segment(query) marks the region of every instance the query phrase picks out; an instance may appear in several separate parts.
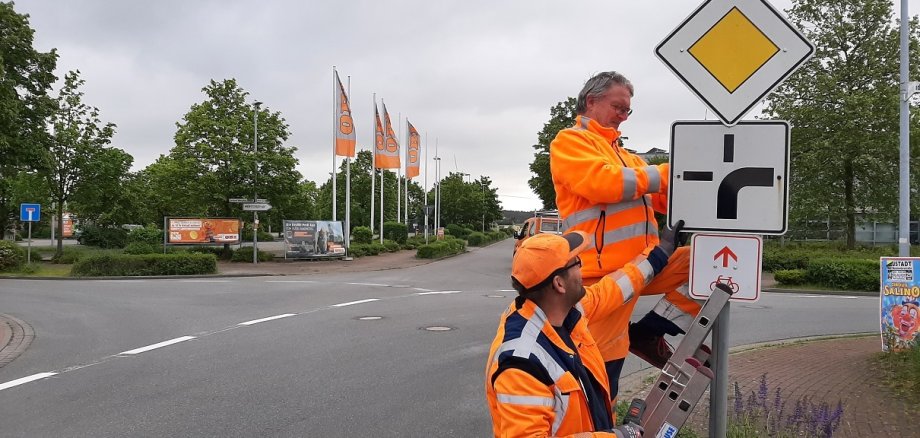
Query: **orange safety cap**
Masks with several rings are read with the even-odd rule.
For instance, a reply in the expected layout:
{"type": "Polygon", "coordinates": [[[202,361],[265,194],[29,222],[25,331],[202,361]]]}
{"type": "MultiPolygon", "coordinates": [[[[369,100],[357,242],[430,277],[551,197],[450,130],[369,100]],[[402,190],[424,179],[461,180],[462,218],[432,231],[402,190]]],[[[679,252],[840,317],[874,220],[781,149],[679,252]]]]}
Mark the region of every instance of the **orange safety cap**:
{"type": "Polygon", "coordinates": [[[573,258],[577,256],[590,245],[590,240],[587,234],[581,231],[573,231],[560,236],[550,233],[541,233],[527,239],[520,246],[514,256],[512,264],[512,277],[528,290],[544,281],[557,270],[564,267],[573,258]]]}

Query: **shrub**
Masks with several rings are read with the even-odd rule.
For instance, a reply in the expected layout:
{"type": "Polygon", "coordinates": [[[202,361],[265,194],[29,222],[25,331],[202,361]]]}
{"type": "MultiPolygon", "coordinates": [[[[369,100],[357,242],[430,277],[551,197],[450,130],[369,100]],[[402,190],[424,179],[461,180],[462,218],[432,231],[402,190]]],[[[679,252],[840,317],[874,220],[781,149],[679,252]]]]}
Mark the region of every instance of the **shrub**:
{"type": "Polygon", "coordinates": [[[486,235],[480,232],[473,232],[468,235],[466,240],[470,246],[480,246],[487,243],[489,241],[486,235]]]}
{"type": "Polygon", "coordinates": [[[352,243],[348,249],[348,254],[353,257],[362,257],[368,255],[368,251],[367,248],[370,244],[356,243],[352,243]]]}
{"type": "Polygon", "coordinates": [[[148,226],[146,227],[133,229],[127,233],[127,242],[129,243],[140,242],[155,245],[162,244],[164,235],[162,230],[159,229],[154,226],[148,226]]]}
{"type": "Polygon", "coordinates": [[[354,227],[350,236],[353,243],[364,244],[370,244],[373,238],[372,230],[368,227],[358,226],[354,227]]]}
{"type": "Polygon", "coordinates": [[[465,251],[465,241],[453,238],[449,238],[447,239],[433,242],[429,244],[419,246],[416,256],[418,258],[423,258],[427,259],[444,257],[450,255],[461,253],[465,251]]]}
{"type": "Polygon", "coordinates": [[[59,255],[55,252],[54,256],[52,256],[52,263],[57,264],[72,264],[85,256],[86,252],[80,248],[74,247],[64,246],[61,254],[59,255]]]}
{"type": "Polygon", "coordinates": [[[880,284],[880,275],[879,260],[853,259],[829,258],[819,258],[811,260],[808,264],[806,278],[808,282],[831,288],[858,291],[878,291],[880,284]]]}
{"type": "MultiPolygon", "coordinates": [[[[236,262],[252,262],[253,258],[253,247],[242,247],[233,252],[231,257],[231,261],[236,262]]],[[[259,250],[258,253],[258,261],[263,262],[268,262],[274,260],[274,255],[270,252],[259,250]]]]}
{"type": "Polygon", "coordinates": [[[462,227],[462,226],[454,224],[448,224],[446,227],[446,234],[462,239],[466,239],[469,234],[473,232],[471,229],[462,227]]]}
{"type": "Polygon", "coordinates": [[[779,270],[774,272],[774,278],[779,284],[788,285],[798,285],[806,283],[807,270],[803,269],[789,269],[787,270],[779,270]]]}
{"type": "Polygon", "coordinates": [[[0,271],[14,270],[20,268],[26,259],[26,251],[14,242],[4,240],[0,240],[0,271]]]}
{"type": "MultiPolygon", "coordinates": [[[[220,260],[233,260],[234,251],[230,245],[224,246],[194,246],[188,247],[184,250],[191,253],[209,254],[213,254],[220,260]]],[[[249,253],[249,259],[251,262],[251,250],[249,253]]]]}
{"type": "MultiPolygon", "coordinates": [[[[425,244],[425,236],[418,236],[409,237],[405,243],[402,246],[403,249],[413,250],[416,249],[420,246],[425,244]]],[[[431,235],[429,238],[432,239],[431,235]]]]}
{"type": "Polygon", "coordinates": [[[162,253],[162,246],[159,246],[145,242],[141,241],[135,241],[127,244],[123,250],[123,253],[128,254],[136,255],[143,254],[149,254],[162,253]]]}
{"type": "Polygon", "coordinates": [[[388,239],[396,242],[400,244],[405,243],[408,237],[407,225],[397,222],[389,221],[384,223],[383,228],[383,235],[384,239],[388,239]]]}
{"type": "Polygon", "coordinates": [[[392,240],[385,239],[383,243],[384,249],[385,247],[386,252],[396,252],[400,250],[402,246],[398,243],[392,240]]]}
{"type": "Polygon", "coordinates": [[[371,255],[378,255],[383,252],[387,252],[386,246],[383,245],[378,242],[372,242],[368,247],[368,254],[371,255]]]}
{"type": "Polygon", "coordinates": [[[82,245],[94,246],[102,248],[122,248],[126,245],[128,232],[124,229],[118,228],[88,226],[83,228],[82,234],[78,240],[82,245]]]}
{"type": "MultiPolygon", "coordinates": [[[[272,234],[260,229],[258,232],[258,241],[263,242],[270,242],[276,240],[272,234]]],[[[252,230],[251,228],[247,228],[242,231],[241,236],[241,240],[244,242],[252,242],[253,238],[252,230]]]]}
{"type": "Polygon", "coordinates": [[[149,254],[143,255],[107,254],[88,256],[76,262],[73,266],[71,276],[135,276],[160,275],[188,275],[209,274],[217,272],[216,258],[212,255],[180,253],[181,254],[149,254]]]}

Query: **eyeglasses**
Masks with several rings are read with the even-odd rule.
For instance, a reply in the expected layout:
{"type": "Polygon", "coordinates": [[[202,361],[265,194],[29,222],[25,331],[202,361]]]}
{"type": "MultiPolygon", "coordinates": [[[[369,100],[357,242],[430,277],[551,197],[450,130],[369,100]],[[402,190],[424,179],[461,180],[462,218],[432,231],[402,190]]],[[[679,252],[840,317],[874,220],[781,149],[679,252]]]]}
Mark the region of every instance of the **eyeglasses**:
{"type": "Polygon", "coordinates": [[[562,267],[562,271],[566,271],[574,267],[580,267],[582,266],[582,262],[579,256],[576,256],[573,264],[562,267]]]}
{"type": "Polygon", "coordinates": [[[611,107],[618,113],[622,115],[628,116],[632,114],[634,112],[631,108],[618,105],[614,104],[611,104],[611,107]]]}

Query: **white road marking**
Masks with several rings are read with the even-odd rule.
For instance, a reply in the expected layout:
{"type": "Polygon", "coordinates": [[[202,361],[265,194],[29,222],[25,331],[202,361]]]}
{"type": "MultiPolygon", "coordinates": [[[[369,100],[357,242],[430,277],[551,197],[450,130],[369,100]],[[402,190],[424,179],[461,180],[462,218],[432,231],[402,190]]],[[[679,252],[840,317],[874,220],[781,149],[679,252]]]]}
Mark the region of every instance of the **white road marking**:
{"type": "Polygon", "coordinates": [[[40,373],[25,377],[0,384],[0,390],[3,390],[44,378],[52,376],[58,374],[54,372],[46,372],[44,373],[40,373]]]}
{"type": "Polygon", "coordinates": [[[372,299],[368,299],[349,302],[336,304],[335,304],[330,307],[342,307],[359,304],[377,301],[379,301],[379,299],[373,298],[372,299]]]}
{"type": "Polygon", "coordinates": [[[237,325],[246,326],[264,322],[284,318],[292,316],[296,316],[296,314],[290,313],[286,313],[288,314],[283,314],[254,320],[241,323],[237,325]]]}
{"type": "Polygon", "coordinates": [[[182,342],[196,338],[193,336],[184,336],[144,347],[119,353],[119,355],[134,355],[159,348],[182,342]]]}
{"type": "Polygon", "coordinates": [[[184,280],[178,280],[179,282],[188,283],[231,283],[231,281],[229,280],[213,280],[205,279],[201,280],[191,279],[186,279],[184,280]]]}
{"type": "Polygon", "coordinates": [[[496,290],[496,292],[517,292],[513,289],[502,289],[500,290],[496,290]]]}
{"type": "Polygon", "coordinates": [[[413,288],[413,290],[421,291],[424,292],[428,292],[432,291],[431,289],[421,288],[415,287],[417,288],[413,288]]]}
{"type": "Polygon", "coordinates": [[[790,297],[797,298],[816,298],[823,299],[827,298],[848,299],[858,299],[863,298],[877,300],[877,297],[863,297],[857,296],[835,295],[818,295],[796,294],[786,294],[790,297]]]}
{"type": "Polygon", "coordinates": [[[265,282],[270,283],[317,283],[316,281],[308,280],[268,280],[265,282]]]}
{"type": "Polygon", "coordinates": [[[439,291],[421,292],[413,294],[415,295],[428,295],[447,294],[453,294],[460,293],[463,291],[455,290],[451,290],[449,291],[439,291]]]}
{"type": "Polygon", "coordinates": [[[351,285],[368,286],[372,286],[386,287],[390,286],[386,284],[368,283],[344,283],[346,284],[351,285]]]}

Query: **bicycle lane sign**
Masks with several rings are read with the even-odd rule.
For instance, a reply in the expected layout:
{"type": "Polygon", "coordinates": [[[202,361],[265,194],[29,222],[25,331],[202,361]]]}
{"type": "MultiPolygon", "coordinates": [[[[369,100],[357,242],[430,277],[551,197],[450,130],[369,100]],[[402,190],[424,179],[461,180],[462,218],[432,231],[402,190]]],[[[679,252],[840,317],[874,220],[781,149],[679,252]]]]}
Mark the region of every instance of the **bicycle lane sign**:
{"type": "Polygon", "coordinates": [[[691,297],[702,299],[709,298],[717,283],[726,283],[735,293],[731,299],[735,301],[756,302],[760,298],[762,262],[762,237],[758,235],[736,235],[699,233],[693,235],[691,242],[691,251],[689,283],[691,297]]]}

